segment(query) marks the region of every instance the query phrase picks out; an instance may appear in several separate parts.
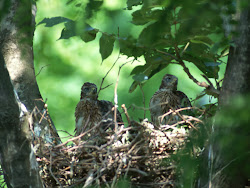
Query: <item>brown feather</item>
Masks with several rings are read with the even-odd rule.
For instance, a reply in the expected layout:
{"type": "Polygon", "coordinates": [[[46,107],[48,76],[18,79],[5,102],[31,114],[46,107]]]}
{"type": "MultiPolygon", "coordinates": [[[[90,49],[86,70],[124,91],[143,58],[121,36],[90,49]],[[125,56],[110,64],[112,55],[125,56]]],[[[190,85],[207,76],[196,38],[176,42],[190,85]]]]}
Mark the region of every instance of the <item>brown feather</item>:
{"type": "Polygon", "coordinates": [[[179,91],[177,91],[177,88],[178,78],[172,75],[168,74],[167,74],[163,77],[159,90],[155,92],[150,101],[149,108],[150,106],[151,119],[154,124],[159,126],[161,124],[171,124],[175,123],[180,119],[177,115],[173,116],[172,114],[165,116],[163,120],[161,121],[160,122],[159,116],[161,116],[166,113],[169,112],[170,109],[175,110],[181,108],[190,106],[191,108],[191,104],[188,98],[183,92],[179,91]]]}
{"type": "MultiPolygon", "coordinates": [[[[91,131],[91,135],[102,132],[105,132],[109,127],[113,128],[114,126],[114,113],[112,110],[113,106],[114,106],[111,102],[102,100],[97,100],[97,89],[96,85],[92,83],[88,82],[84,83],[81,89],[81,99],[79,103],[77,104],[75,112],[76,124],[76,130],[75,128],[76,133],[75,135],[77,136],[86,131],[90,129],[94,126],[98,124],[101,124],[95,130],[91,131]]],[[[117,111],[117,120],[118,122],[122,122],[122,120],[121,115],[119,111],[117,111]]]]}

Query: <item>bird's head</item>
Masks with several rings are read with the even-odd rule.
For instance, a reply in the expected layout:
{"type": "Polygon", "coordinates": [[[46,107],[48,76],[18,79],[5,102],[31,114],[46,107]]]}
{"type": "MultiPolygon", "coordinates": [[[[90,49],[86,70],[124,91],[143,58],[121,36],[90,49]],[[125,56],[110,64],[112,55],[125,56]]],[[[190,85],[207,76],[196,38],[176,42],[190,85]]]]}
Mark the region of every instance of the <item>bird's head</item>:
{"type": "Polygon", "coordinates": [[[81,90],[81,99],[97,99],[97,86],[95,84],[87,82],[85,82],[82,87],[81,90]]]}
{"type": "Polygon", "coordinates": [[[178,78],[176,76],[168,74],[167,74],[163,77],[160,87],[160,89],[166,88],[164,89],[172,89],[170,90],[175,91],[177,90],[178,78]]]}

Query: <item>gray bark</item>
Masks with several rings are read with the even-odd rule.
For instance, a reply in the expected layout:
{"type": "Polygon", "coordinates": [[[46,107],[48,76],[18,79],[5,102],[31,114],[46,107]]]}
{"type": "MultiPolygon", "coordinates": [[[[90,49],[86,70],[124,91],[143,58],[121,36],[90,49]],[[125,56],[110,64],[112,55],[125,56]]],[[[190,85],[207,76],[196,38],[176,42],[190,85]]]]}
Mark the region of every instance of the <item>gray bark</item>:
{"type": "Polygon", "coordinates": [[[27,117],[23,114],[20,118],[21,109],[19,107],[8,72],[8,70],[6,69],[3,56],[0,53],[0,154],[1,164],[4,174],[4,178],[6,183],[8,187],[42,187],[41,179],[40,179],[38,166],[32,147],[30,140],[27,136],[27,130],[29,129],[29,125],[27,121],[27,117]]]}
{"type": "Polygon", "coordinates": [[[40,94],[36,79],[34,70],[32,45],[34,26],[34,13],[32,19],[32,14],[35,10],[35,6],[31,4],[31,0],[25,0],[21,1],[15,0],[11,0],[9,9],[1,21],[0,30],[0,118],[0,153],[1,165],[4,173],[4,177],[8,187],[42,187],[41,179],[39,175],[39,169],[34,155],[33,146],[34,143],[39,143],[42,148],[43,144],[48,143],[53,145],[61,142],[54,126],[48,115],[40,94]]]}
{"type": "Polygon", "coordinates": [[[235,45],[230,47],[229,56],[221,93],[219,99],[219,107],[220,109],[215,118],[215,121],[213,127],[213,131],[210,139],[210,143],[206,151],[206,156],[203,165],[203,173],[200,179],[198,187],[228,188],[237,187],[244,187],[249,177],[249,170],[246,165],[248,165],[250,161],[249,151],[250,151],[249,145],[250,139],[249,140],[250,133],[249,120],[246,116],[242,116],[243,112],[249,114],[250,112],[248,105],[249,102],[250,86],[250,13],[249,8],[245,8],[244,10],[240,10],[238,18],[238,24],[235,29],[236,33],[234,40],[235,45]],[[238,97],[245,102],[240,106],[237,102],[233,103],[234,99],[238,97]]]}
{"type": "Polygon", "coordinates": [[[238,36],[234,38],[235,46],[230,48],[227,66],[224,79],[223,84],[222,90],[219,99],[219,105],[223,106],[227,105],[230,101],[231,97],[239,95],[246,94],[250,92],[250,36],[250,14],[249,9],[246,9],[240,13],[239,24],[237,30],[238,36]]]}

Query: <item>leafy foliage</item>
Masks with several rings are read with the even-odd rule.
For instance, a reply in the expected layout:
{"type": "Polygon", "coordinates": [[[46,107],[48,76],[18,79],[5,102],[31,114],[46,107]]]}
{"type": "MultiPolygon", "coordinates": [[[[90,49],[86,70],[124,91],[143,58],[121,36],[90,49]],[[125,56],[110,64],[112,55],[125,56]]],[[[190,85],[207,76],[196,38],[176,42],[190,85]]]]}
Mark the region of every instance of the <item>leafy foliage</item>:
{"type": "MultiPolygon", "coordinates": [[[[130,93],[141,83],[145,81],[145,76],[149,79],[171,63],[179,64],[184,67],[186,62],[192,63],[208,78],[218,79],[219,66],[222,58],[230,45],[230,39],[224,36],[224,32],[222,27],[223,21],[221,14],[231,15],[235,8],[230,0],[224,2],[218,3],[206,0],[175,1],[165,0],[127,0],[127,10],[137,9],[132,14],[132,24],[137,25],[143,25],[144,27],[137,39],[130,36],[122,37],[111,34],[105,33],[97,29],[90,26],[91,18],[102,7],[103,1],[89,1],[85,6],[85,16],[86,20],[83,24],[82,19],[76,20],[72,20],[62,17],[46,18],[37,25],[44,24],[48,28],[60,23],[65,23],[65,26],[61,33],[60,39],[68,39],[74,36],[80,36],[84,42],[89,42],[94,40],[98,32],[102,33],[99,43],[101,56],[103,61],[111,55],[114,46],[114,42],[118,40],[120,47],[120,53],[136,59],[143,55],[147,64],[135,67],[131,74],[135,80],[130,87],[130,93]],[[222,9],[227,5],[228,9],[222,9]]],[[[76,7],[83,6],[82,1],[72,0],[67,3],[74,3],[76,7]]]]}
{"type": "Polygon", "coordinates": [[[112,54],[110,53],[112,53],[115,40],[114,35],[113,37],[108,35],[103,34],[101,38],[100,39],[99,43],[100,47],[100,53],[102,57],[102,61],[104,60],[112,54]]]}

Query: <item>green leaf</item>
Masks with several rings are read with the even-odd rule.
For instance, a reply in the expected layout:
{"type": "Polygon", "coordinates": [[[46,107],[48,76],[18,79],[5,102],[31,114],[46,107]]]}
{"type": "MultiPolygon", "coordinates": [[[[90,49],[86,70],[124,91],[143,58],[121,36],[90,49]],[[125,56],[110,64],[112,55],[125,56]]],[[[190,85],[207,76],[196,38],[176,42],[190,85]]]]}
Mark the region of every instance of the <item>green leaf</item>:
{"type": "Polygon", "coordinates": [[[190,40],[190,42],[199,44],[200,43],[206,45],[206,46],[211,47],[211,46],[213,43],[213,42],[209,37],[205,36],[195,36],[194,38],[190,40]]]}
{"type": "Polygon", "coordinates": [[[11,1],[7,0],[3,0],[1,1],[0,10],[0,22],[5,15],[6,14],[9,12],[9,8],[11,5],[11,1]]]}
{"type": "Polygon", "coordinates": [[[101,55],[102,59],[103,62],[107,57],[109,57],[110,56],[113,50],[115,39],[114,35],[102,34],[102,38],[101,36],[99,43],[100,48],[99,51],[101,55]]]}
{"type": "Polygon", "coordinates": [[[118,41],[119,39],[120,50],[121,54],[127,55],[128,57],[132,57],[136,58],[139,57],[145,53],[145,49],[141,47],[136,44],[136,40],[131,37],[126,37],[128,38],[119,38],[118,41]]]}
{"type": "Polygon", "coordinates": [[[142,14],[141,10],[138,10],[132,13],[132,15],[133,19],[132,17],[132,23],[136,25],[143,25],[149,22],[148,21],[148,20],[144,18],[144,16],[142,14]]]}
{"type": "Polygon", "coordinates": [[[129,89],[129,93],[131,93],[136,89],[139,84],[139,82],[138,81],[134,81],[131,85],[129,89]]]}
{"type": "Polygon", "coordinates": [[[136,74],[138,75],[135,75],[132,77],[135,81],[140,82],[144,82],[142,81],[148,80],[148,76],[147,76],[144,74],[136,74]]]}
{"type": "Polygon", "coordinates": [[[85,15],[87,20],[88,19],[92,17],[94,12],[97,12],[102,5],[103,3],[103,1],[101,0],[102,1],[98,0],[90,0],[86,6],[85,11],[85,15]]]}
{"type": "Polygon", "coordinates": [[[190,53],[185,53],[182,58],[187,61],[191,62],[192,63],[202,72],[209,78],[218,78],[219,66],[215,64],[212,66],[210,66],[212,61],[210,62],[209,63],[208,59],[193,55],[189,54],[190,53]],[[208,63],[207,65],[205,64],[208,63]]]}
{"type": "Polygon", "coordinates": [[[95,39],[96,37],[96,33],[97,35],[98,30],[93,28],[90,26],[86,27],[85,30],[87,32],[84,32],[80,35],[81,39],[85,42],[89,42],[95,39]]]}
{"type": "Polygon", "coordinates": [[[81,38],[84,42],[88,42],[94,40],[98,31],[98,30],[93,28],[87,24],[83,25],[84,24],[78,24],[78,23],[74,21],[70,21],[66,23],[65,22],[65,27],[62,31],[59,40],[62,39],[68,39],[74,36],[80,36],[81,38]]]}
{"type": "Polygon", "coordinates": [[[170,27],[168,23],[165,22],[167,21],[158,21],[160,22],[156,22],[150,25],[144,29],[143,30],[140,35],[138,39],[138,43],[143,46],[147,46],[153,48],[157,47],[158,48],[160,47],[158,46],[163,46],[167,47],[169,46],[173,46],[173,43],[172,45],[170,40],[169,40],[171,36],[170,35],[170,27]]]}
{"type": "Polygon", "coordinates": [[[132,10],[133,5],[134,6],[141,5],[142,4],[142,0],[127,0],[127,8],[128,10],[132,10]]]}
{"type": "Polygon", "coordinates": [[[76,29],[76,25],[75,21],[70,21],[66,23],[65,24],[65,28],[62,30],[60,38],[57,40],[64,39],[69,39],[69,38],[77,35],[76,29]]]}
{"type": "Polygon", "coordinates": [[[130,87],[129,91],[130,93],[134,91],[140,83],[148,79],[149,79],[156,74],[169,65],[170,61],[167,61],[162,57],[158,55],[154,56],[151,56],[145,55],[146,64],[142,66],[141,65],[136,67],[132,70],[131,75],[133,75],[134,73],[133,79],[135,80],[130,87]]]}
{"type": "Polygon", "coordinates": [[[208,68],[209,66],[213,67],[217,66],[221,64],[220,62],[205,62],[205,64],[208,68]]]}
{"type": "Polygon", "coordinates": [[[37,24],[37,26],[41,24],[45,24],[45,27],[51,27],[58,24],[66,22],[72,22],[72,20],[64,17],[54,17],[50,18],[45,18],[40,22],[37,24]]]}
{"type": "Polygon", "coordinates": [[[149,11],[145,12],[141,10],[138,10],[132,13],[133,18],[132,19],[132,23],[136,25],[143,25],[151,21],[157,21],[161,15],[162,14],[162,10],[157,10],[149,11]]]}

